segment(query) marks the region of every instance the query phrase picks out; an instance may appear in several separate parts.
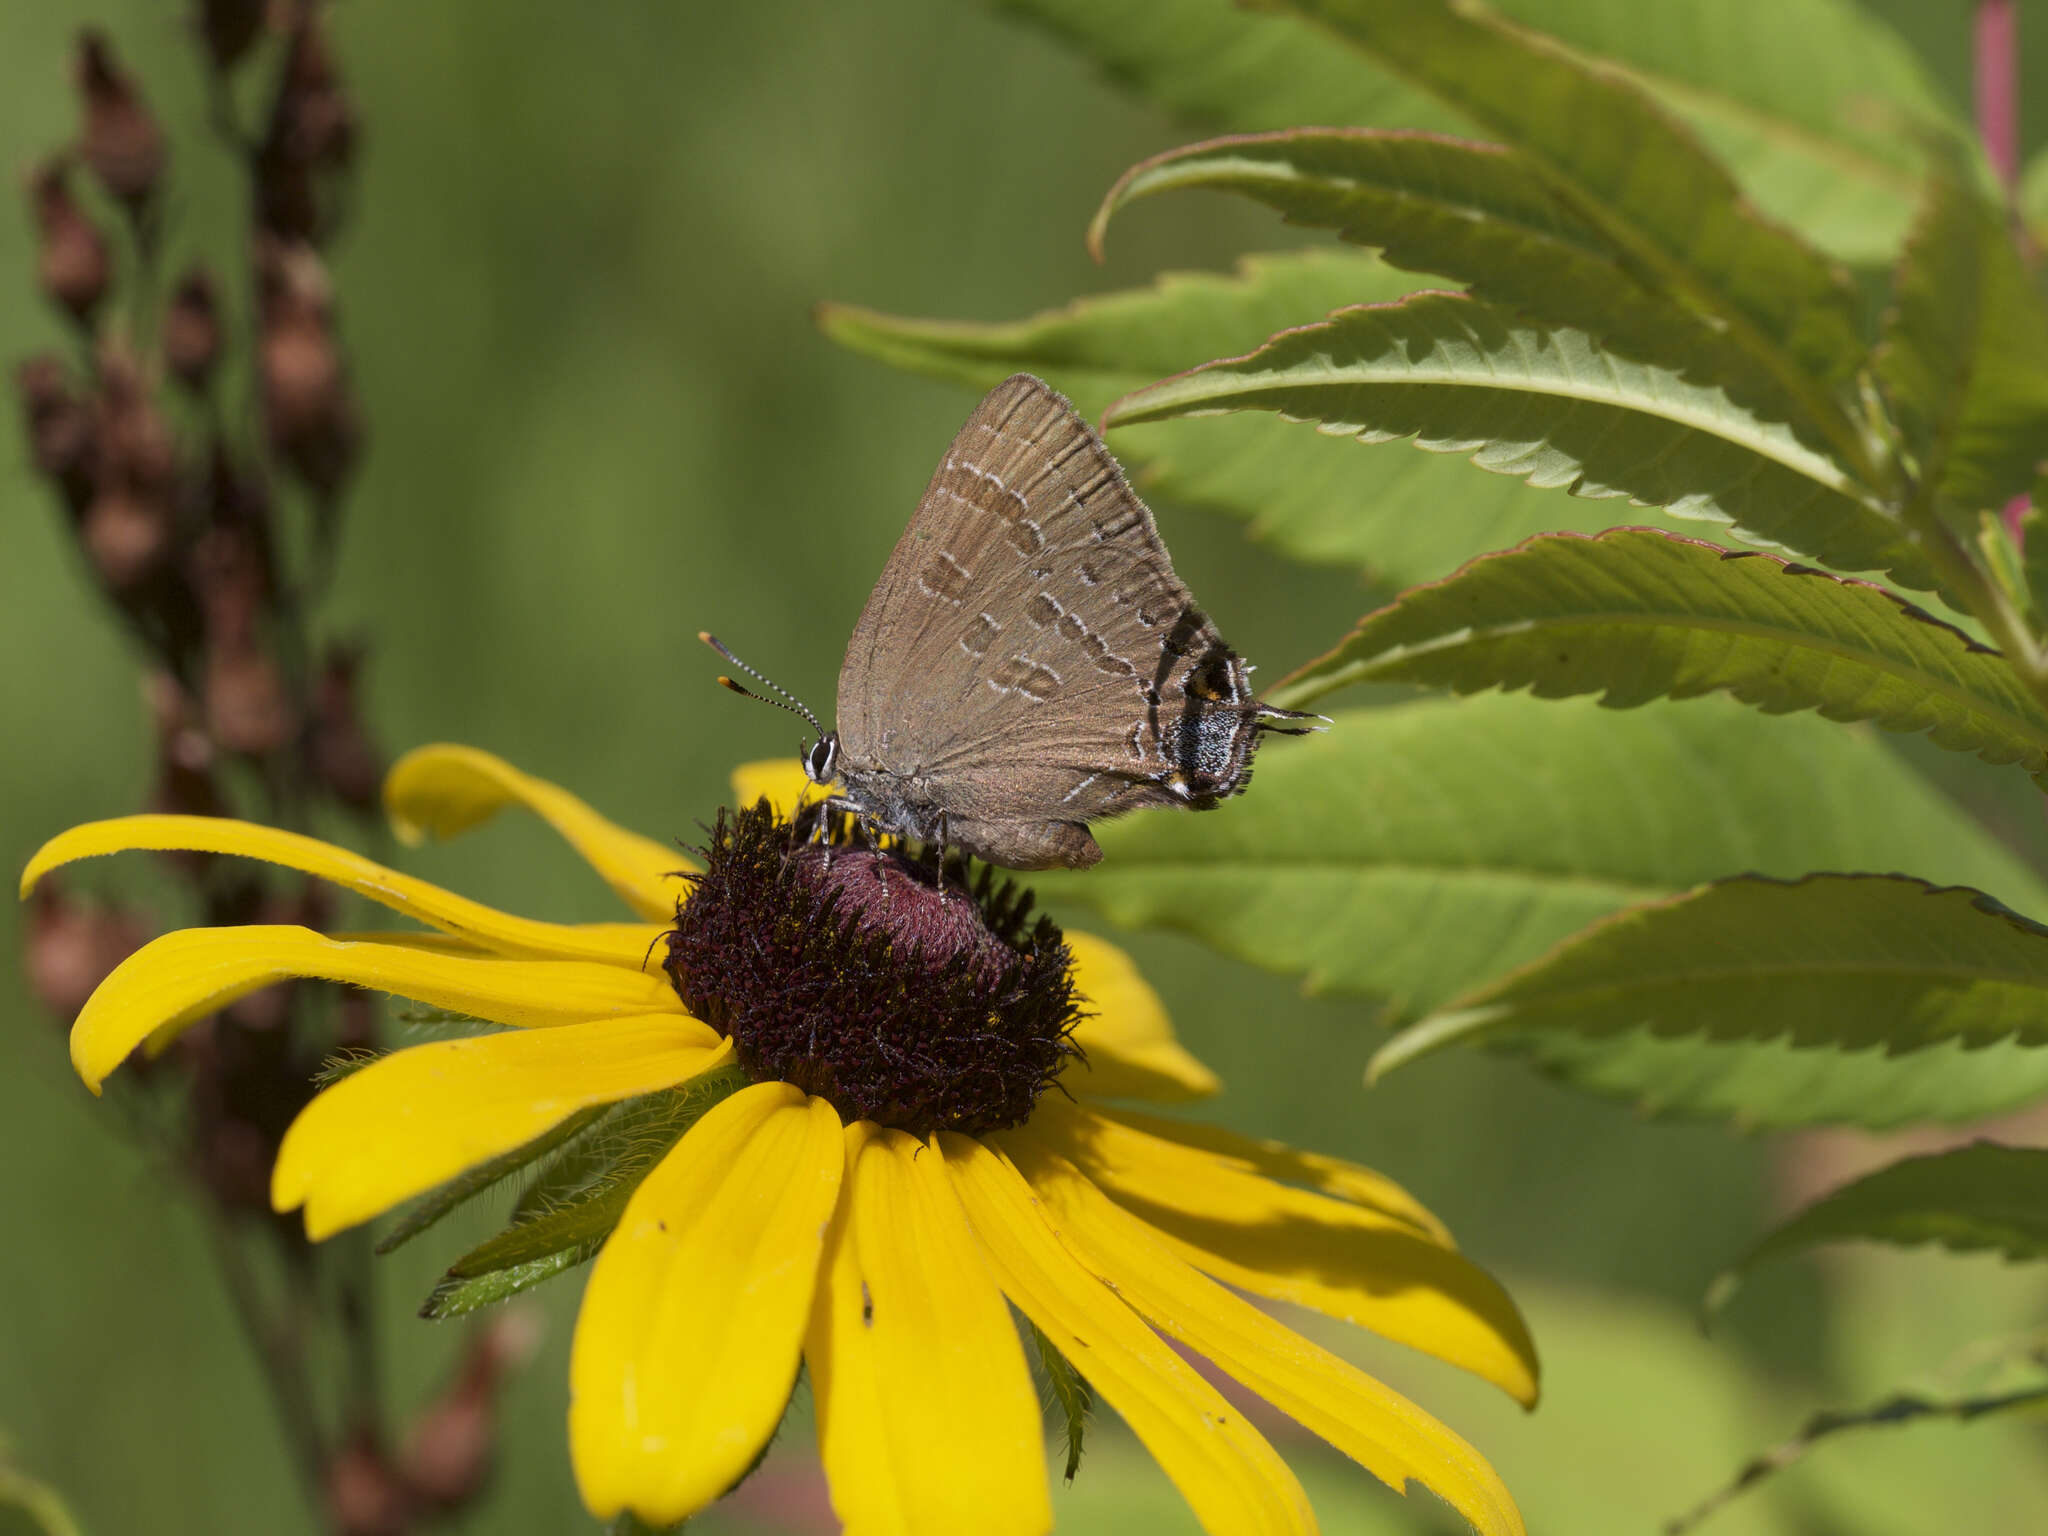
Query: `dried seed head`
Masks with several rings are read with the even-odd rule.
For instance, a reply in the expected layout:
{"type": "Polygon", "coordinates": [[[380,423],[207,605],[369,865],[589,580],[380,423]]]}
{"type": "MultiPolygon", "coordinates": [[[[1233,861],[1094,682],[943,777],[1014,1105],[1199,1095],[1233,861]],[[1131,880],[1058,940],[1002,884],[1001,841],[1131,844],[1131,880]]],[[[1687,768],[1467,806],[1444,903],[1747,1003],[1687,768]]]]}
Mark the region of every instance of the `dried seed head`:
{"type": "Polygon", "coordinates": [[[211,61],[216,69],[227,70],[239,62],[260,34],[266,17],[267,0],[199,0],[196,25],[211,61]]]}
{"type": "Polygon", "coordinates": [[[206,657],[204,689],[209,730],[225,751],[258,758],[276,751],[295,739],[299,719],[279,667],[267,654],[253,646],[210,647],[206,657]]]}
{"type": "Polygon", "coordinates": [[[315,6],[299,7],[269,122],[256,161],[257,222],[262,230],[285,240],[321,244],[332,235],[339,216],[332,183],[347,172],[354,158],[358,129],[315,6]]]}
{"type": "Polygon", "coordinates": [[[221,348],[221,328],[214,286],[204,269],[194,268],[181,280],[173,292],[163,320],[162,339],[165,363],[172,376],[194,393],[203,392],[211,378],[221,348]]]}
{"type": "Polygon", "coordinates": [[[48,877],[37,886],[26,934],[26,968],[34,993],[53,1014],[67,1024],[73,1020],[102,981],[146,940],[140,920],[122,909],[81,900],[69,894],[61,882],[48,877]]]}
{"type": "Polygon", "coordinates": [[[16,383],[23,407],[32,461],[38,473],[56,485],[74,519],[80,517],[91,500],[95,482],[95,424],[92,409],[71,389],[63,362],[53,355],[43,354],[27,359],[17,368],[16,383]]]}
{"type": "Polygon", "coordinates": [[[399,1459],[400,1474],[415,1498],[434,1512],[445,1514],[460,1508],[479,1494],[488,1478],[494,1454],[496,1403],[505,1375],[525,1360],[537,1342],[536,1313],[514,1311],[495,1315],[472,1335],[454,1381],[408,1428],[399,1459]]]}
{"type": "Polygon", "coordinates": [[[107,293],[111,275],[111,261],[105,239],[72,197],[68,182],[68,165],[59,159],[42,166],[31,179],[31,199],[39,233],[38,280],[44,294],[83,326],[87,326],[107,293]]]}
{"type": "Polygon", "coordinates": [[[309,752],[314,775],[337,800],[355,810],[369,812],[377,809],[383,773],[382,757],[371,740],[359,710],[357,680],[363,657],[361,648],[336,645],[326,651],[315,686],[309,752]]]}
{"type": "Polygon", "coordinates": [[[327,277],[316,253],[308,246],[287,247],[267,240],[258,251],[259,317],[259,370],[266,427],[272,445],[300,477],[317,490],[331,495],[345,484],[360,450],[361,427],[335,333],[327,277]]]}
{"type": "MultiPolygon", "coordinates": [[[[150,811],[165,814],[226,816],[232,813],[215,777],[216,756],[213,742],[203,729],[196,707],[183,685],[171,674],[159,671],[151,674],[144,682],[144,696],[156,728],[157,752],[156,777],[146,806],[150,811]]],[[[195,874],[207,868],[216,856],[196,850],[175,850],[163,855],[180,868],[195,874]]]]}
{"type": "Polygon", "coordinates": [[[326,1472],[329,1527],[340,1536],[403,1536],[414,1527],[411,1500],[396,1469],[366,1431],[353,1436],[330,1460],[326,1472]]]}
{"type": "Polygon", "coordinates": [[[131,78],[121,70],[103,33],[89,29],[80,34],[77,58],[77,79],[86,112],[80,153],[109,194],[135,216],[151,202],[168,161],[164,134],[143,101],[131,78]]]}
{"type": "Polygon", "coordinates": [[[168,503],[175,490],[177,465],[174,438],[156,406],[136,358],[116,344],[102,347],[99,362],[99,392],[96,398],[98,461],[101,487],[119,486],[147,499],[168,503]]]}
{"type": "Polygon", "coordinates": [[[136,592],[164,569],[170,549],[172,527],[167,507],[118,485],[96,495],[85,510],[81,530],[82,546],[104,586],[116,595],[136,592]]]}
{"type": "Polygon", "coordinates": [[[721,812],[699,875],[668,938],[667,970],[687,1008],[732,1038],[740,1065],[756,1080],[783,1079],[831,1101],[848,1122],[863,1119],[925,1135],[942,1128],[978,1133],[1020,1124],[1074,1050],[1068,1037],[1077,1017],[1067,948],[1049,919],[1028,920],[1031,897],[984,870],[971,893],[957,862],[938,889],[935,866],[846,841],[824,844],[777,817],[765,802],[731,816],[721,812]]]}

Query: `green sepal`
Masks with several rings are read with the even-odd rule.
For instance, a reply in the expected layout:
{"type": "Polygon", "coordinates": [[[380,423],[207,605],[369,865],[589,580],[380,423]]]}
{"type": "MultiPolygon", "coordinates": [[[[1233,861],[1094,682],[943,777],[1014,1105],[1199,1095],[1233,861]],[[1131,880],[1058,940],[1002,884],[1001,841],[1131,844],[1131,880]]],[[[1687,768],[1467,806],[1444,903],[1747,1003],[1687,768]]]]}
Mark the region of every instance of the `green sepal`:
{"type": "Polygon", "coordinates": [[[1087,1422],[1092,1414],[1094,1401],[1092,1388],[1078,1370],[1035,1324],[1027,1321],[1038,1360],[1045,1376],[1051,1405],[1059,1410],[1065,1422],[1065,1458],[1064,1481],[1069,1484],[1073,1482],[1082,1458],[1087,1422]]]}
{"type": "Polygon", "coordinates": [[[389,1253],[439,1222],[444,1216],[569,1140],[613,1108],[602,1104],[579,1111],[534,1139],[470,1170],[421,1197],[377,1244],[374,1252],[380,1255],[389,1253]]]}
{"type": "Polygon", "coordinates": [[[533,1260],[464,1277],[452,1270],[437,1283],[420,1310],[420,1317],[440,1322],[464,1316],[501,1302],[593,1257],[601,1244],[601,1239],[586,1245],[567,1247],[533,1260]]]}
{"type": "Polygon", "coordinates": [[[2020,515],[2018,531],[2023,589],[2037,632],[2048,619],[2048,474],[2044,474],[2037,482],[2032,493],[2032,504],[2020,515]]]}
{"type": "Polygon", "coordinates": [[[708,1109],[748,1082],[743,1072],[735,1065],[726,1065],[675,1088],[625,1101],[540,1167],[514,1204],[511,1221],[517,1225],[588,1198],[615,1183],[627,1183],[629,1191],[708,1109]]]}
{"type": "Polygon", "coordinates": [[[436,1320],[458,1316],[509,1297],[594,1256],[619,1221],[640,1182],[708,1109],[748,1081],[738,1067],[726,1066],[673,1089],[632,1100],[599,1113],[557,1144],[559,1148],[520,1196],[509,1227],[455,1260],[423,1304],[419,1315],[436,1320]]]}
{"type": "Polygon", "coordinates": [[[2020,552],[2006,529],[2002,513],[1985,510],[1980,512],[1976,543],[1985,568],[2015,607],[2025,609],[2030,603],[2028,578],[2020,552]]]}
{"type": "Polygon", "coordinates": [[[686,1527],[687,1521],[678,1522],[673,1525],[658,1527],[650,1526],[641,1520],[632,1511],[621,1511],[606,1527],[607,1536],[672,1536],[686,1527]]]}

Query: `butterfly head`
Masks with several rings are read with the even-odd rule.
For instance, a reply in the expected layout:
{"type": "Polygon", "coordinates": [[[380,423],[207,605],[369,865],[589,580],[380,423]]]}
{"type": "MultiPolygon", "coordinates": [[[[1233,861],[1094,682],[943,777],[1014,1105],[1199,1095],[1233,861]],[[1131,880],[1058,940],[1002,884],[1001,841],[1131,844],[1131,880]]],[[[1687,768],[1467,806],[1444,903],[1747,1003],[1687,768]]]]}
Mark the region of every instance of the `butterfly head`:
{"type": "Polygon", "coordinates": [[[727,676],[717,679],[721,685],[742,696],[773,705],[801,717],[817,732],[816,741],[800,749],[800,758],[809,781],[825,785],[835,777],[839,745],[838,733],[825,729],[815,713],[799,699],[735,656],[724,644],[708,633],[700,632],[698,638],[731,663],[768,687],[781,698],[769,698],[751,691],[727,676]]]}

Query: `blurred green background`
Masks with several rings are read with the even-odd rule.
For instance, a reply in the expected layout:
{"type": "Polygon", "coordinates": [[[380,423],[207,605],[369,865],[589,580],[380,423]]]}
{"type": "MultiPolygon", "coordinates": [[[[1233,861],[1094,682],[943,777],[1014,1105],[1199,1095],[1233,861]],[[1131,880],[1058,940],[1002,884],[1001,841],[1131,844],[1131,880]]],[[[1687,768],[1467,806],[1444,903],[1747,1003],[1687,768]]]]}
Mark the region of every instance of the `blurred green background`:
{"type": "MultiPolygon", "coordinates": [[[[350,0],[333,23],[366,136],[351,224],[335,255],[343,327],[373,434],[323,631],[373,643],[368,709],[389,750],[443,738],[488,747],[655,836],[696,835],[735,761],[794,750],[792,722],[719,693],[694,632],[707,626],[811,702],[828,707],[845,636],[967,398],[839,353],[812,330],[810,306],[830,297],[911,313],[999,319],[1197,261],[1215,266],[1276,241],[1265,221],[1221,203],[1170,201],[1120,231],[1106,268],[1087,262],[1080,233],[1100,193],[1126,164],[1189,136],[1124,99],[1038,35],[949,0],[716,7],[629,0],[577,5],[350,0]]],[[[1650,1531],[1823,1401],[1860,1400],[1936,1363],[1962,1341],[2034,1320],[2043,1288],[2026,1272],[1926,1255],[1852,1255],[1761,1276],[1711,1341],[1690,1320],[1705,1283],[1767,1218],[1790,1147],[1654,1123],[1469,1054],[1432,1060],[1376,1094],[1359,1086],[1376,1034],[1366,1005],[1311,999],[1170,937],[1129,942],[1229,1094],[1203,1114],[1378,1165],[1412,1186],[1524,1300],[1546,1357],[1548,1401],[1532,1419],[1432,1367],[1343,1341],[1440,1410],[1500,1465],[1539,1532],[1650,1531]]],[[[12,911],[0,953],[0,1435],[72,1500],[90,1533],[310,1531],[257,1372],[216,1288],[194,1213],[124,1143],[67,1069],[60,1031],[26,999],[12,911]]],[[[100,611],[11,423],[0,439],[0,847],[10,868],[62,826],[138,806],[152,753],[133,659],[100,611]]],[[[2048,1458],[2031,1427],[1876,1432],[1829,1448],[1706,1530],[1896,1533],[2030,1528],[2013,1510],[2048,1510],[2048,1458]]],[[[222,241],[233,187],[204,127],[198,63],[172,0],[48,0],[0,16],[0,162],[17,174],[74,130],[69,51],[80,24],[104,24],[176,134],[174,245],[222,241]]],[[[1372,599],[1351,577],[1282,564],[1218,518],[1159,507],[1179,567],[1238,648],[1276,674],[1329,643],[1372,599]]],[[[564,1356],[579,1280],[539,1292],[546,1341],[507,1399],[496,1492],[463,1528],[502,1533],[587,1530],[566,1468],[564,1356]]],[[[556,919],[612,916],[603,887],[540,831],[513,820],[407,863],[472,895],[556,919]]],[[[1193,1528],[1171,1491],[1133,1446],[1108,1433],[1058,1505],[1064,1530],[1193,1528]]],[[[383,1263],[391,1396],[400,1415],[432,1389],[460,1338],[410,1316],[461,1233],[383,1263]]],[[[1313,1444],[1289,1445],[1330,1531],[1445,1529],[1426,1495],[1407,1505],[1313,1444]]],[[[821,1529],[807,1423],[793,1421],[762,1476],[704,1529],[821,1529]]],[[[10,361],[62,338],[33,291],[26,211],[0,218],[0,349],[10,361]]],[[[1882,6],[1957,100],[1968,99],[1967,7],[1893,0],[1882,6]]],[[[2038,813],[2024,801],[1973,805],[2040,866],[2048,846],[2038,813]]],[[[141,860],[91,876],[107,890],[141,874],[141,860]]],[[[2035,58],[2048,43],[2048,12],[2024,18],[2035,58]]]]}

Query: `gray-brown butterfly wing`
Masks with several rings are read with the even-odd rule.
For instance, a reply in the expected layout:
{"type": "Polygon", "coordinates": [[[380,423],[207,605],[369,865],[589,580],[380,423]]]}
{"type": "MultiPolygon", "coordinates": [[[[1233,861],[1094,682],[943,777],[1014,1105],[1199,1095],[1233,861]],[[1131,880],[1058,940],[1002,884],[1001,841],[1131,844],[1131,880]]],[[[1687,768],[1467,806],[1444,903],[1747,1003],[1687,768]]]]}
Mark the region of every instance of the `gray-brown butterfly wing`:
{"type": "Polygon", "coordinates": [[[1081,828],[1090,820],[1151,804],[1211,805],[1243,788],[1260,718],[1279,716],[1253,699],[1245,671],[1177,577],[1153,521],[1098,437],[1059,395],[1033,376],[1017,375],[990,391],[955,438],[883,572],[850,640],[837,691],[841,760],[848,772],[883,776],[893,791],[946,816],[958,844],[1011,867],[1092,862],[1097,853],[1081,828]]]}

